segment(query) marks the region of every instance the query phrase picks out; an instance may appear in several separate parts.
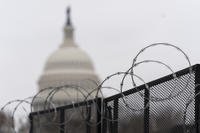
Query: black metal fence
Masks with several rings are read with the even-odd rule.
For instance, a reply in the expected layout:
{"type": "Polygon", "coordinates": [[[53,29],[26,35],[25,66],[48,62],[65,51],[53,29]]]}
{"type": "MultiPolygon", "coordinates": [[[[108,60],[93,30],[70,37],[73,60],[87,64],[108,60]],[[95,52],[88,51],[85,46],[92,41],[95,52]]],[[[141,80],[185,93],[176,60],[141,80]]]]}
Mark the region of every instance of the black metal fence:
{"type": "Polygon", "coordinates": [[[91,100],[87,101],[73,104],[60,107],[53,109],[31,113],[29,117],[31,125],[30,129],[30,133],[77,133],[81,132],[90,133],[97,133],[100,129],[101,120],[100,116],[101,104],[101,99],[97,98],[99,99],[91,100]],[[92,127],[91,124],[95,124],[92,127]]]}
{"type": "Polygon", "coordinates": [[[185,133],[199,133],[199,123],[200,87],[200,65],[195,65],[190,68],[187,68],[170,75],[161,78],[148,83],[110,97],[103,99],[99,98],[70,105],[59,107],[54,109],[31,113],[30,118],[31,126],[30,133],[45,133],[49,131],[56,133],[133,133],[185,133]]]}

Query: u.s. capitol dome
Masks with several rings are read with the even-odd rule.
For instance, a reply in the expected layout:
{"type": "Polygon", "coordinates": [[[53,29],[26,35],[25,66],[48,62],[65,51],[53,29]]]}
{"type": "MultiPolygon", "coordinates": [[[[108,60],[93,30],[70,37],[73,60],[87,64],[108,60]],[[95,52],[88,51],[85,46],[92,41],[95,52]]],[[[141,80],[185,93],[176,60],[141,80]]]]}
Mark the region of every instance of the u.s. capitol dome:
{"type": "Polygon", "coordinates": [[[74,29],[70,19],[70,11],[69,8],[67,12],[68,18],[67,16],[67,21],[64,28],[64,37],[63,42],[58,49],[49,56],[46,63],[42,74],[40,77],[38,82],[40,94],[39,94],[34,103],[39,105],[41,109],[41,107],[44,102],[49,100],[47,99],[51,97],[52,102],[58,106],[71,102],[75,102],[87,99],[91,99],[95,97],[97,93],[95,93],[98,85],[100,80],[96,74],[94,68],[92,61],[88,54],[81,49],[74,41],[74,29]],[[55,90],[59,88],[59,92],[55,90]],[[88,93],[89,97],[85,97],[88,93]],[[53,96],[52,92],[55,92],[53,96]]]}

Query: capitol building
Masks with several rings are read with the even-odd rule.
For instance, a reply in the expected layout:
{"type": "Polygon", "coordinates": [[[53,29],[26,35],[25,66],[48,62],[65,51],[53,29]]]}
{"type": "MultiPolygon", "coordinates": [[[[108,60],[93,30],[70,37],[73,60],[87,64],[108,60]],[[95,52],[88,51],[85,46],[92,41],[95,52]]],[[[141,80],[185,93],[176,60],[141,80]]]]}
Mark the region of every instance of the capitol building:
{"type": "Polygon", "coordinates": [[[67,13],[67,18],[66,23],[64,26],[64,34],[63,41],[57,50],[54,51],[49,57],[45,65],[43,72],[38,81],[39,88],[38,92],[40,92],[36,98],[34,102],[34,109],[35,111],[44,109],[45,103],[48,99],[47,98],[51,97],[51,101],[56,107],[59,106],[85,100],[85,98],[90,99],[95,98],[96,94],[96,90],[95,90],[100,82],[99,77],[96,75],[94,67],[91,59],[86,52],[81,49],[75,42],[74,37],[74,29],[73,25],[71,21],[70,13],[70,9],[68,6],[67,13]],[[55,90],[59,88],[59,92],[55,90]],[[51,94],[52,92],[56,92],[52,95],[51,94]]]}

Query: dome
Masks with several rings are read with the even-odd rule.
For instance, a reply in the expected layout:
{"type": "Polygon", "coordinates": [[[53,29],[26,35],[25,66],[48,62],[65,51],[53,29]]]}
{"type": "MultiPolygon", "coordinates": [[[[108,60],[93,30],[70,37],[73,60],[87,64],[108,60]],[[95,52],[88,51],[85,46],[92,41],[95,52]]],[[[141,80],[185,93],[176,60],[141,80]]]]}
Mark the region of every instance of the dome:
{"type": "Polygon", "coordinates": [[[39,84],[40,90],[46,88],[51,87],[55,87],[68,84],[76,84],[76,82],[80,82],[87,79],[92,80],[96,82],[100,82],[96,75],[94,69],[93,64],[89,56],[82,50],[79,47],[75,46],[71,47],[65,46],[67,47],[61,47],[52,54],[48,59],[44,68],[44,71],[42,75],[39,80],[39,84]]]}
{"type": "Polygon", "coordinates": [[[52,91],[52,87],[54,89],[65,86],[64,90],[69,94],[67,95],[61,91],[60,91],[54,95],[53,100],[58,106],[74,101],[78,101],[85,100],[83,95],[86,95],[90,93],[88,92],[93,92],[90,97],[89,99],[93,98],[97,95],[96,94],[94,90],[95,89],[97,88],[97,84],[100,82],[98,77],[95,72],[92,61],[91,60],[87,53],[85,52],[75,44],[73,37],[73,32],[74,30],[72,24],[71,24],[69,16],[68,17],[67,22],[64,28],[64,37],[63,42],[59,48],[49,56],[46,63],[42,74],[39,79],[38,83],[39,87],[39,91],[46,89],[40,93],[39,98],[34,101],[35,105],[37,103],[38,105],[42,107],[42,103],[47,100],[46,99],[52,91]],[[82,92],[78,92],[75,88],[69,86],[71,85],[75,85],[80,86],[82,92]]]}
{"type": "Polygon", "coordinates": [[[91,63],[91,61],[89,57],[84,51],[79,48],[75,47],[66,47],[68,48],[64,47],[66,48],[61,48],[54,52],[50,57],[47,62],[48,63],[58,62],[79,61],[77,62],[81,61],[91,63]]]}
{"type": "Polygon", "coordinates": [[[45,68],[45,72],[47,72],[47,73],[51,71],[58,70],[65,70],[65,71],[70,69],[75,69],[93,71],[93,65],[90,58],[84,51],[77,47],[64,47],[59,49],[52,54],[47,61],[45,68]]]}

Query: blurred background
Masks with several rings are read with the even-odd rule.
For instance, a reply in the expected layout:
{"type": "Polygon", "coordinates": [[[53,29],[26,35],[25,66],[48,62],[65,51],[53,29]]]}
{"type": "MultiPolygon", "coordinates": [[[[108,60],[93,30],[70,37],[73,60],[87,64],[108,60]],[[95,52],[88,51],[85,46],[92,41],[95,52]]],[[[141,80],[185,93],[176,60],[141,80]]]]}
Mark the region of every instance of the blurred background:
{"type": "MultiPolygon", "coordinates": [[[[193,65],[200,62],[199,54],[200,30],[200,7],[200,2],[197,0],[153,0],[149,1],[141,0],[103,0],[99,1],[93,0],[61,0],[57,1],[53,0],[36,0],[32,1],[22,0],[0,0],[0,80],[0,108],[9,101],[16,99],[22,99],[34,95],[38,90],[38,79],[43,70],[45,62],[49,55],[59,47],[62,41],[63,33],[63,29],[66,19],[66,7],[70,6],[72,10],[71,14],[73,25],[75,29],[75,40],[79,47],[80,47],[89,54],[93,61],[95,69],[101,80],[113,73],[126,70],[131,66],[132,60],[139,50],[150,44],[158,42],[165,42],[173,44],[179,47],[188,54],[193,65]]],[[[188,67],[188,63],[182,54],[175,49],[167,47],[157,47],[147,51],[139,57],[139,60],[150,59],[160,60],[171,66],[176,71],[188,67]]],[[[136,71],[140,75],[147,81],[155,79],[170,73],[170,72],[161,66],[153,64],[149,64],[140,66],[136,71]]],[[[116,85],[116,82],[111,83],[116,85]]]]}

